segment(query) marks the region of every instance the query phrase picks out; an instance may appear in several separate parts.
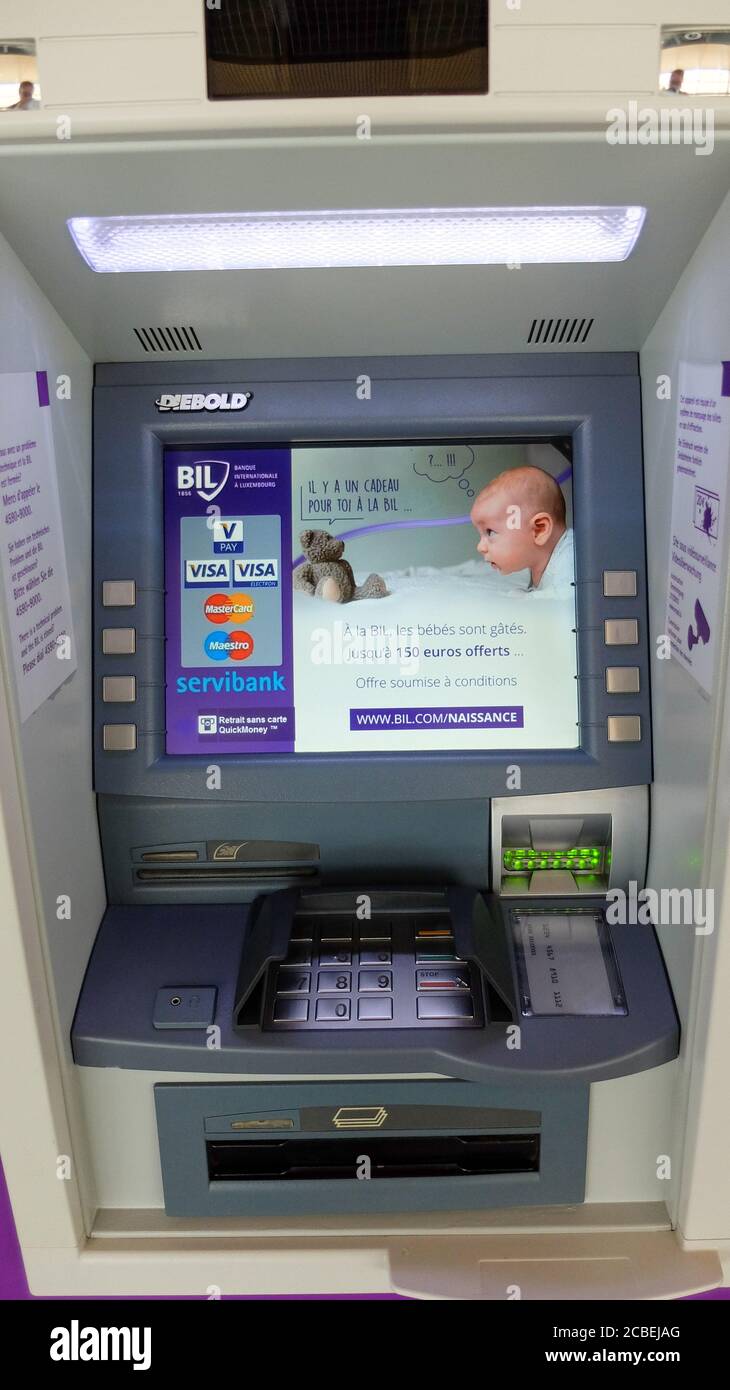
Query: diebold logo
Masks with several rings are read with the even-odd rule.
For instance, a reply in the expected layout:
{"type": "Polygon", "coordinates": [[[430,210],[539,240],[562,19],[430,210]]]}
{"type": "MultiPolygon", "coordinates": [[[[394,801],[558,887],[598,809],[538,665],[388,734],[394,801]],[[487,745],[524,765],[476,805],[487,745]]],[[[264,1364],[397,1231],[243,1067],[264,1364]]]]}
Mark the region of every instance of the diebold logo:
{"type": "Polygon", "coordinates": [[[154,401],[159,412],[239,411],[245,409],[253,395],[253,392],[236,392],[232,393],[187,393],[163,394],[154,401]]]}
{"type": "Polygon", "coordinates": [[[221,492],[227,482],[230,470],[230,462],[223,460],[199,460],[193,464],[179,465],[177,469],[177,484],[178,492],[188,493],[194,490],[204,500],[210,502],[221,492]]]}

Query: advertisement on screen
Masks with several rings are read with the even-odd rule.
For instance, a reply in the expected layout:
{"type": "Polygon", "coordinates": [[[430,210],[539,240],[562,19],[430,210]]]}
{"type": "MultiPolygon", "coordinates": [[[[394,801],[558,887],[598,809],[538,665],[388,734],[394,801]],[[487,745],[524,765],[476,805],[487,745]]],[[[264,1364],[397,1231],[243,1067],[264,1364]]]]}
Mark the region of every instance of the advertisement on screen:
{"type": "Polygon", "coordinates": [[[573,748],[579,745],[578,726],[571,467],[565,452],[554,445],[442,442],[212,450],[184,448],[165,452],[166,604],[166,747],[168,753],[375,753],[573,748]]]}

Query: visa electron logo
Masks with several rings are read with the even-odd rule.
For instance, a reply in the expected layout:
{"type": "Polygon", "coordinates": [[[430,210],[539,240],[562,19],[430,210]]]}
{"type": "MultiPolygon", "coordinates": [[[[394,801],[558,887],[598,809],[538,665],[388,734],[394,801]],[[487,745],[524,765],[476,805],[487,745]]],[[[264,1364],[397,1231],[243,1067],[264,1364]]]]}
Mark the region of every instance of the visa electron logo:
{"type": "Polygon", "coordinates": [[[253,392],[233,392],[235,393],[185,394],[163,394],[154,401],[159,412],[170,412],[231,411],[239,411],[245,409],[253,395],[253,392]]]}
{"type": "Polygon", "coordinates": [[[229,476],[230,466],[229,461],[219,460],[201,460],[193,464],[179,465],[177,469],[177,484],[178,492],[188,493],[193,490],[206,501],[212,501],[224,488],[229,476]]]}

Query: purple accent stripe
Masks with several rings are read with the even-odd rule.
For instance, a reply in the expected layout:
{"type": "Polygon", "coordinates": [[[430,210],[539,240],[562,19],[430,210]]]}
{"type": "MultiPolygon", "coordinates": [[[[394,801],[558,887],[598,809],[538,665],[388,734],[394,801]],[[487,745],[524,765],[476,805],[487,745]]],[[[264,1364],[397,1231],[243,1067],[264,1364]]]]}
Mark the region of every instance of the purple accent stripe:
{"type": "Polygon", "coordinates": [[[721,393],[723,397],[730,397],[730,361],[722,361],[722,367],[723,371],[722,378],[722,384],[721,393]]]}
{"type": "Polygon", "coordinates": [[[50,406],[50,401],[47,372],[45,371],[37,371],[36,374],[38,401],[40,407],[50,406]]]}

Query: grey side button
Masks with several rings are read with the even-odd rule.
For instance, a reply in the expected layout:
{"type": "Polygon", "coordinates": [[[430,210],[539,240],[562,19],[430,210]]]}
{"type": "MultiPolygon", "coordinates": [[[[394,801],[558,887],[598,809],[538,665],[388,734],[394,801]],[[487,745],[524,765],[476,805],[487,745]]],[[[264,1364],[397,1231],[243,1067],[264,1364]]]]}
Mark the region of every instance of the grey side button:
{"type": "Polygon", "coordinates": [[[104,724],[103,729],[103,751],[134,751],[137,746],[137,726],[133,724],[104,724]]]}
{"type": "Polygon", "coordinates": [[[120,703],[136,701],[136,679],[134,675],[120,675],[118,676],[104,676],[102,683],[102,693],[103,701],[109,703],[119,702],[120,703]]]}
{"type": "Polygon", "coordinates": [[[102,652],[106,655],[133,655],[136,650],[136,629],[132,627],[116,627],[114,628],[103,628],[102,633],[102,652]]]}
{"type": "Polygon", "coordinates": [[[102,585],[102,602],[104,607],[133,607],[136,602],[136,584],[134,580],[105,580],[102,585]]]}
{"type": "Polygon", "coordinates": [[[605,644],[610,646],[621,645],[638,645],[638,621],[632,618],[606,619],[604,625],[604,636],[605,644]]]}
{"type": "Polygon", "coordinates": [[[620,667],[607,667],[605,671],[605,678],[606,692],[610,694],[635,694],[640,692],[640,672],[637,666],[622,666],[620,667]]]}
{"type": "Polygon", "coordinates": [[[619,715],[608,717],[607,724],[608,742],[637,742],[641,740],[641,719],[639,715],[619,715]]]}
{"type": "Polygon", "coordinates": [[[170,986],[157,991],[153,1014],[153,1027],[157,1029],[204,1029],[214,1022],[217,991],[215,987],[189,988],[176,987],[170,986]]]}
{"type": "Polygon", "coordinates": [[[603,592],[605,597],[637,597],[637,572],[632,570],[604,570],[603,575],[603,592]]]}

